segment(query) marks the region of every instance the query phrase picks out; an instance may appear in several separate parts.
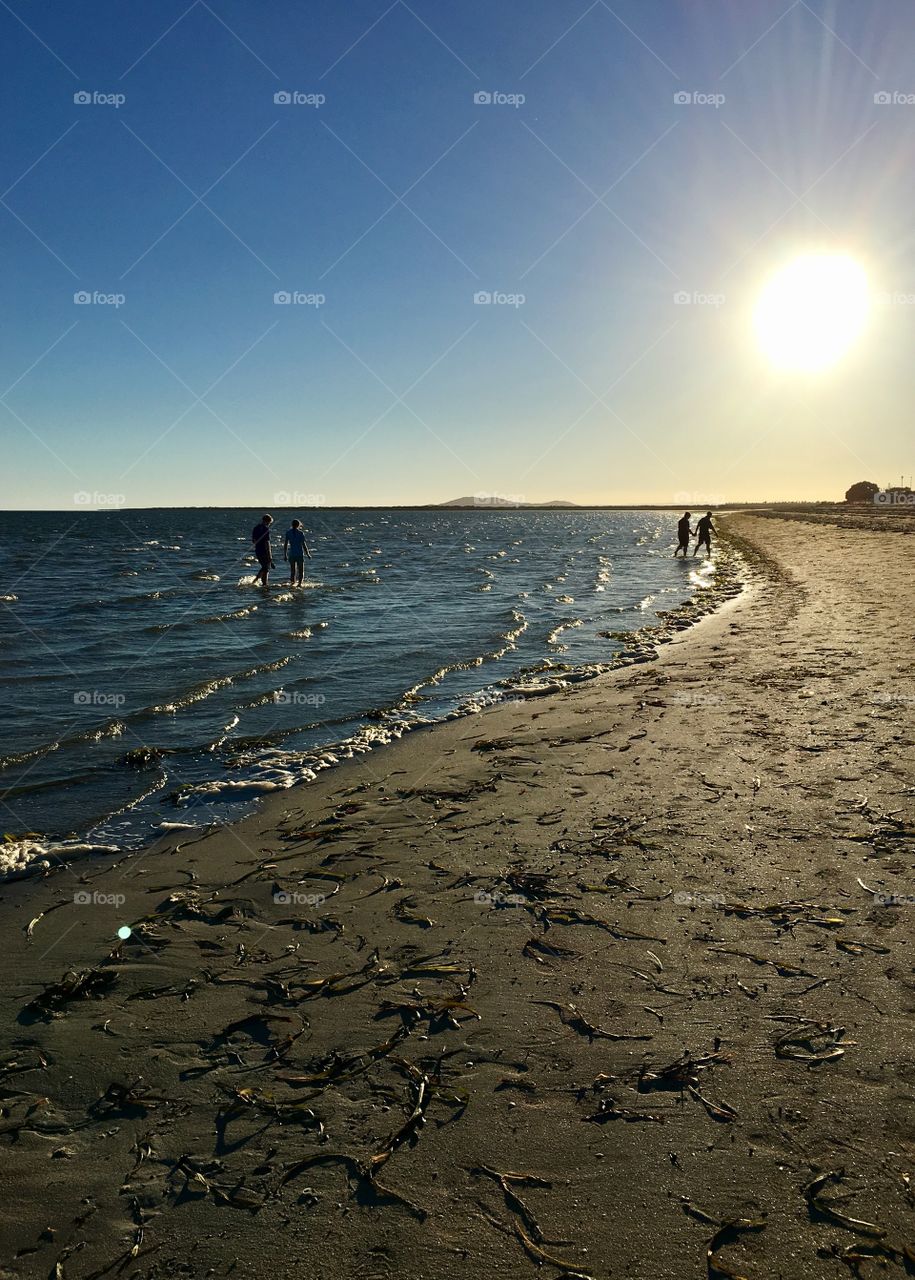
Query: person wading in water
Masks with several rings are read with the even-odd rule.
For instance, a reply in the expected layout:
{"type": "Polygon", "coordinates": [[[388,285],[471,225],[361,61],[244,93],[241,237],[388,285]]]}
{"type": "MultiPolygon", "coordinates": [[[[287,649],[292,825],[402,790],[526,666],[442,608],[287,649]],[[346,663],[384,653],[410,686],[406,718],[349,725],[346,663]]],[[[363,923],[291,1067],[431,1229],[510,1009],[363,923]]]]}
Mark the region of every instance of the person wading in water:
{"type": "Polygon", "coordinates": [[[252,582],[256,584],[260,579],[263,583],[264,587],[268,587],[268,576],[270,569],[275,567],[272,557],[270,542],[270,527],[273,522],[273,517],[266,513],[252,531],[252,541],[254,545],[254,550],[260,567],[252,582]]]}

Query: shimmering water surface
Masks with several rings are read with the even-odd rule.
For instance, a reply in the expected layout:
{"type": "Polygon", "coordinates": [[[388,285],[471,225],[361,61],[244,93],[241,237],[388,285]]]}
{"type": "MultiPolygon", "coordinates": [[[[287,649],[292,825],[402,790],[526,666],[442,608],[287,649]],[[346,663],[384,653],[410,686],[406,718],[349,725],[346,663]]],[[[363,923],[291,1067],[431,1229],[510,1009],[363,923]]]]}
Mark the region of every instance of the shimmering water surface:
{"type": "MultiPolygon", "coordinates": [[[[259,794],[311,777],[318,768],[424,723],[611,660],[622,646],[604,633],[640,629],[708,583],[715,566],[672,559],[674,516],[658,512],[321,510],[300,512],[313,552],[303,589],[289,590],[280,548],[269,594],[253,584],[250,532],[258,511],[171,510],[0,514],[0,606],[3,610],[0,716],[0,831],[36,835],[48,843],[71,837],[123,847],[146,841],[165,823],[201,824],[238,815],[259,794]]],[[[275,543],[289,524],[277,513],[275,543]]]]}

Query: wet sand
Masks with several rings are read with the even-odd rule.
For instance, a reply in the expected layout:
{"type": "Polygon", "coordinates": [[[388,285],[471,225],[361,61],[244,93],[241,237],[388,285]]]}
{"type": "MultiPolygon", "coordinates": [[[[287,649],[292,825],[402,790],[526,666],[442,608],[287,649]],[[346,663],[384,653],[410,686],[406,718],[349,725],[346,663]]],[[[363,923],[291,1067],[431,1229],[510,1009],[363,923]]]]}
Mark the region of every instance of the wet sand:
{"type": "Polygon", "coordinates": [[[890,533],[736,514],[726,524],[752,566],[750,589],[639,664],[547,698],[512,704],[424,731],[279,797],[246,823],[107,863],[75,864],[42,880],[2,887],[2,1276],[320,1276],[397,1277],[622,1276],[640,1280],[848,1276],[856,1254],[880,1252],[891,1276],[915,1267],[915,1167],[913,757],[915,569],[907,540],[890,533]]]}

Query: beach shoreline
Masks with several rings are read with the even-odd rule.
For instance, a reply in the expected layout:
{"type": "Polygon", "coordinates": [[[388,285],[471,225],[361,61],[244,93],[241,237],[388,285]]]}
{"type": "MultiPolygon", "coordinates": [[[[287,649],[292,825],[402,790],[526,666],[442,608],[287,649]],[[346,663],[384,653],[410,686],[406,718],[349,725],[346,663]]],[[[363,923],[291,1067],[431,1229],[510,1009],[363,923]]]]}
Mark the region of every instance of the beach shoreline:
{"type": "Polygon", "coordinates": [[[877,1225],[887,1251],[910,1244],[908,1178],[915,1175],[914,1117],[907,1097],[915,1007],[908,955],[915,744],[908,733],[915,683],[906,619],[915,603],[915,572],[893,534],[736,514],[727,523],[753,572],[750,587],[641,661],[559,692],[440,722],[271,797],[248,820],[34,880],[9,881],[1,889],[3,1022],[6,1275],[88,1277],[125,1263],[131,1276],[285,1275],[446,1276],[582,1275],[687,1280],[709,1274],[708,1249],[738,1275],[844,1275],[843,1249],[878,1237],[819,1208],[821,1173],[850,1220],[877,1225]]]}
{"type": "MultiPolygon", "coordinates": [[[[692,594],[668,610],[658,611],[656,622],[637,628],[599,633],[622,647],[603,662],[566,667],[558,655],[554,666],[533,667],[524,675],[492,680],[451,711],[427,720],[412,721],[378,713],[364,721],[353,736],[315,748],[303,775],[288,786],[248,784],[256,796],[254,808],[269,797],[309,784],[326,771],[390,746],[406,734],[429,729],[452,720],[474,715],[510,700],[542,697],[654,657],[657,648],[740,594],[749,579],[746,547],[742,556],[727,537],[716,550],[713,577],[692,583],[692,594]]],[[[115,818],[126,817],[146,794],[88,830],[56,838],[46,835],[7,836],[0,844],[0,885],[14,879],[54,874],[87,857],[119,856],[128,851],[140,853],[169,839],[168,832],[189,831],[187,838],[246,820],[252,813],[232,813],[223,820],[206,823],[195,821],[196,814],[176,804],[172,819],[161,823],[160,835],[150,831],[144,841],[133,838],[124,844],[113,843],[102,834],[115,818]]],[[[154,764],[156,751],[140,745],[133,754],[147,753],[154,764]]],[[[706,559],[693,557],[690,561],[699,571],[708,563],[706,559]]],[[[231,786],[245,786],[232,780],[231,786]]]]}

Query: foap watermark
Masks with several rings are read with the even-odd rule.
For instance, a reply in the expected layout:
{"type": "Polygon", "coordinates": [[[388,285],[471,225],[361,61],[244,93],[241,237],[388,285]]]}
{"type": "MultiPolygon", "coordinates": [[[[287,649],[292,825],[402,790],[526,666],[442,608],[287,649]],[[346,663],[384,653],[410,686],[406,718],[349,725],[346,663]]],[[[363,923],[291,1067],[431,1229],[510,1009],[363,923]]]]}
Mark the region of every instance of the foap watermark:
{"type": "Polygon", "coordinates": [[[96,491],[76,491],[73,496],[74,505],[78,506],[102,508],[119,508],[125,505],[126,499],[125,495],[118,493],[104,493],[96,491]]]}
{"type": "Polygon", "coordinates": [[[726,103],[726,95],[719,93],[711,93],[699,91],[681,91],[674,92],[673,98],[675,105],[682,106],[688,105],[709,106],[719,109],[726,103]]]}
{"type": "Polygon", "coordinates": [[[484,290],[475,292],[473,296],[474,305],[497,306],[506,306],[518,308],[526,304],[526,295],[522,293],[509,293],[497,291],[488,291],[484,290]]]}
{"type": "Polygon", "coordinates": [[[296,691],[288,692],[284,690],[276,690],[273,696],[274,704],[288,706],[296,706],[321,707],[326,703],[326,696],[320,693],[306,693],[302,691],[296,691]]]}
{"type": "Polygon", "coordinates": [[[326,295],[318,292],[314,293],[299,291],[280,290],[273,293],[273,305],[306,306],[318,308],[326,304],[326,295]]]}
{"type": "Polygon", "coordinates": [[[473,506],[478,507],[496,507],[525,505],[525,496],[520,494],[492,493],[480,492],[473,495],[473,506]]]}
{"type": "Polygon", "coordinates": [[[273,494],[273,505],[280,507],[320,507],[328,505],[326,495],[299,491],[279,491],[273,494]]]}
{"type": "Polygon", "coordinates": [[[498,891],[490,891],[478,890],[474,895],[473,901],[478,905],[499,906],[525,906],[526,898],[520,894],[505,894],[498,891]]]}
{"type": "Polygon", "coordinates": [[[673,893],[673,900],[676,905],[683,906],[701,906],[710,905],[719,906],[724,905],[726,899],[722,894],[680,891],[673,893]]]}
{"type": "Polygon", "coordinates": [[[709,493],[705,491],[678,491],[673,496],[674,504],[678,507],[682,506],[686,508],[692,507],[710,509],[725,505],[724,495],[715,493],[709,493]]]}
{"type": "Polygon", "coordinates": [[[518,109],[526,102],[526,95],[522,93],[507,93],[500,91],[479,90],[473,93],[473,101],[476,106],[506,106],[518,109]]]}
{"type": "Polygon", "coordinates": [[[873,100],[875,105],[908,106],[915,106],[915,92],[896,91],[879,91],[874,94],[873,100]]]}
{"type": "Polygon", "coordinates": [[[319,893],[305,893],[297,891],[287,891],[279,890],[273,893],[273,902],[278,905],[289,905],[315,907],[320,907],[326,900],[326,896],[319,893]]]}
{"type": "Polygon", "coordinates": [[[123,693],[94,690],[81,690],[73,693],[73,701],[76,706],[112,707],[119,709],[126,703],[126,697],[123,693]]]}
{"type": "Polygon", "coordinates": [[[75,292],[73,296],[74,305],[89,305],[108,306],[118,309],[126,304],[126,295],[119,292],[107,293],[96,290],[92,291],[81,290],[75,292]]]}
{"type": "Polygon", "coordinates": [[[96,891],[79,890],[74,893],[73,901],[76,906],[111,906],[119,908],[126,902],[126,895],[118,893],[103,893],[96,891]]]}
{"type": "Polygon", "coordinates": [[[96,105],[113,107],[117,110],[126,103],[126,95],[119,93],[105,93],[97,90],[93,91],[81,90],[73,93],[73,102],[77,105],[96,105]]]}
{"type": "Polygon", "coordinates": [[[873,896],[874,904],[878,906],[915,906],[915,894],[903,894],[876,892],[873,896]]]}
{"type": "Polygon", "coordinates": [[[891,506],[908,506],[915,505],[915,492],[908,490],[902,489],[898,490],[886,490],[875,493],[873,499],[874,505],[891,506]]]}
{"type": "Polygon", "coordinates": [[[273,96],[274,105],[281,105],[304,106],[314,108],[319,108],[326,104],[326,97],[323,93],[307,92],[296,90],[276,91],[273,96]]]}
{"type": "Polygon", "coordinates": [[[678,306],[710,306],[717,309],[726,303],[726,295],[718,293],[707,293],[696,291],[679,291],[673,294],[673,303],[678,306]]]}
{"type": "Polygon", "coordinates": [[[880,291],[873,295],[874,305],[881,307],[902,307],[915,306],[915,293],[908,293],[901,291],[892,292],[886,291],[880,291]]]}
{"type": "Polygon", "coordinates": [[[910,707],[915,706],[915,695],[895,692],[875,692],[870,695],[870,701],[875,704],[889,706],[897,706],[910,707]]]}
{"type": "Polygon", "coordinates": [[[716,694],[690,691],[683,691],[675,694],[671,697],[671,702],[690,707],[717,707],[724,704],[725,699],[716,694]]]}

